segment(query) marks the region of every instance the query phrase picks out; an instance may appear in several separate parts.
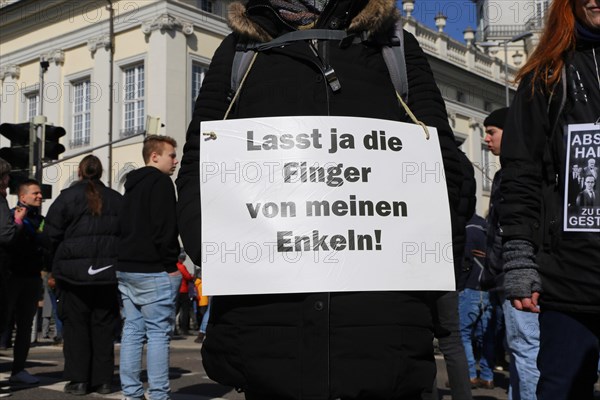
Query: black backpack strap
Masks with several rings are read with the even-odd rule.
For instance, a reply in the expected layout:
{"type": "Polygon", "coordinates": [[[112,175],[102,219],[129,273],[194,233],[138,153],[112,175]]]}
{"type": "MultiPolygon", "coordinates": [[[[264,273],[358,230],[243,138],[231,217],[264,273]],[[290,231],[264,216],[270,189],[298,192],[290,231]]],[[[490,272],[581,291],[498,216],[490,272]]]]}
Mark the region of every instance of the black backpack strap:
{"type": "Polygon", "coordinates": [[[249,69],[249,66],[254,55],[254,51],[235,50],[236,51],[232,65],[231,80],[231,92],[233,93],[237,92],[238,88],[240,87],[240,83],[247,70],[249,69]]]}
{"type": "Polygon", "coordinates": [[[402,24],[400,20],[397,20],[395,27],[394,36],[391,43],[383,47],[382,50],[383,56],[386,64],[394,87],[396,91],[402,98],[406,102],[408,99],[408,84],[407,73],[404,50],[404,38],[402,24]]]}
{"type": "Polygon", "coordinates": [[[354,34],[349,34],[345,31],[341,30],[317,29],[308,29],[306,30],[302,30],[292,31],[282,35],[266,43],[257,43],[248,45],[247,48],[251,50],[262,51],[268,50],[272,48],[285,46],[297,41],[312,40],[336,40],[341,41],[346,39],[349,37],[354,37],[354,34]]]}
{"type": "Polygon", "coordinates": [[[259,43],[255,42],[238,44],[232,65],[231,82],[231,93],[237,92],[244,75],[248,69],[255,52],[265,51],[273,48],[285,46],[297,41],[312,40],[335,40],[347,42],[349,40],[357,41],[362,41],[361,37],[354,34],[349,34],[345,31],[339,30],[317,29],[311,29],[307,30],[301,30],[289,32],[278,37],[266,43],[259,43]]]}
{"type": "MultiPolygon", "coordinates": [[[[269,42],[263,43],[240,43],[237,47],[232,66],[230,100],[233,104],[233,98],[238,91],[245,75],[249,68],[256,53],[278,47],[282,47],[297,41],[312,40],[335,40],[340,41],[340,46],[344,47],[352,43],[359,43],[367,40],[365,34],[348,33],[341,30],[315,29],[288,32],[269,42]]],[[[393,37],[382,48],[382,54],[390,75],[395,90],[405,103],[408,99],[408,83],[404,49],[404,37],[401,19],[395,25],[393,37]]],[[[325,68],[324,73],[333,90],[338,90],[339,86],[333,85],[328,74],[329,70],[325,68]]]]}

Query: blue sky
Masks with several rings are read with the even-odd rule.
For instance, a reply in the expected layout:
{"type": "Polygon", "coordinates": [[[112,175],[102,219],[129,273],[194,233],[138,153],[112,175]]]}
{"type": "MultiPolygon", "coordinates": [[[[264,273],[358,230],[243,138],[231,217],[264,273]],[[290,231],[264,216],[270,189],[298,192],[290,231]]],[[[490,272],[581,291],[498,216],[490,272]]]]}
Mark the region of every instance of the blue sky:
{"type": "MultiPolygon", "coordinates": [[[[435,23],[435,15],[441,10],[448,18],[446,27],[444,31],[450,36],[464,43],[463,36],[463,32],[469,25],[475,30],[477,23],[476,18],[475,3],[470,0],[415,0],[415,9],[412,16],[417,20],[437,30],[435,23]]],[[[398,0],[398,7],[402,10],[402,1],[398,0]]]]}

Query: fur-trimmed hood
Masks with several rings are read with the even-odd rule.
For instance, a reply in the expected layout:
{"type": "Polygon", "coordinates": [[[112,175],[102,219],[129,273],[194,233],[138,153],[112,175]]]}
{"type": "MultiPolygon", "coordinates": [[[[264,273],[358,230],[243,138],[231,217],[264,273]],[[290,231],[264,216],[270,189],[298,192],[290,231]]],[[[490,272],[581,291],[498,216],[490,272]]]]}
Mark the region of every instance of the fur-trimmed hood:
{"type": "MultiPolygon", "coordinates": [[[[400,15],[394,0],[369,0],[365,7],[352,19],[347,30],[349,32],[365,32],[370,35],[397,20],[400,15]]],[[[232,2],[228,9],[228,18],[231,29],[235,32],[261,42],[269,41],[273,39],[269,33],[262,27],[248,16],[245,3],[240,2],[232,2]]]]}

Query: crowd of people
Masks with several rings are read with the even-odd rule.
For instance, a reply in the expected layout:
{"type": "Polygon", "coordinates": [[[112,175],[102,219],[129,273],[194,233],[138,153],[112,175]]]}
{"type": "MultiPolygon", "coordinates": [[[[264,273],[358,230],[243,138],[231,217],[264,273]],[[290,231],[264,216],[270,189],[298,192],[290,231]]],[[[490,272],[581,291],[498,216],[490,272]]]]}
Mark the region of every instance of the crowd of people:
{"type": "Polygon", "coordinates": [[[175,189],[170,178],[177,166],[176,142],[168,136],[147,136],[142,151],[145,166],[128,174],[123,196],[101,183],[102,166],[96,156],[86,156],[79,165],[79,181],[59,194],[44,217],[40,214],[41,192],[39,183],[29,180],[19,186],[17,207],[9,211],[5,198],[10,165],[0,160],[3,195],[0,199],[0,245],[2,249],[2,326],[13,316],[16,328],[11,383],[34,384],[39,380],[25,371],[33,315],[42,289],[41,270],[45,265],[55,278],[65,357],[66,393],[110,392],[114,355],[111,334],[121,303],[124,320],[121,336],[120,379],[124,399],[169,399],[169,346],[178,311],[180,333],[189,332],[191,310],[205,311],[196,341],[202,342],[202,361],[209,378],[245,393],[247,400],[320,399],[433,399],[436,393],[433,339],[437,337],[448,365],[449,385],[454,399],[471,399],[471,387],[494,388],[494,365],[508,353],[510,378],[509,399],[591,400],[598,375],[600,344],[600,233],[596,160],[597,132],[600,117],[600,0],[553,0],[539,44],[517,76],[518,90],[510,108],[493,111],[485,120],[485,140],[491,152],[500,157],[502,167],[494,176],[487,218],[475,214],[473,168],[456,144],[443,100],[424,52],[412,34],[395,30],[400,17],[394,0],[303,1],[250,0],[230,6],[229,19],[233,33],[227,36],[216,51],[194,107],[175,189]],[[437,128],[448,197],[451,218],[456,284],[456,292],[396,291],[325,292],[213,296],[209,301],[198,293],[202,285],[183,267],[178,234],[194,264],[202,265],[200,170],[201,122],[213,120],[303,115],[364,117],[416,123],[437,128]],[[405,92],[396,87],[389,60],[383,57],[383,49],[402,45],[405,92]],[[239,85],[232,87],[232,73],[240,52],[254,53],[239,85]],[[148,392],[141,382],[143,345],[147,347],[148,392]],[[343,29],[344,37],[329,32],[343,29]]]}
{"type": "MultiPolygon", "coordinates": [[[[149,394],[152,399],[169,399],[168,369],[169,361],[169,343],[175,328],[176,304],[183,304],[186,310],[192,309],[192,302],[204,299],[202,306],[195,308],[205,312],[206,297],[191,298],[187,290],[184,297],[177,301],[183,273],[196,294],[192,278],[183,263],[178,270],[178,260],[183,261],[177,230],[174,186],[170,178],[177,164],[175,140],[167,136],[150,135],[145,138],[142,153],[146,166],[128,175],[124,196],[105,186],[101,181],[103,170],[100,160],[94,155],[85,156],[79,164],[77,180],[54,200],[45,217],[41,215],[42,194],[40,183],[30,179],[18,184],[18,205],[9,211],[5,196],[10,178],[10,165],[0,158],[0,175],[2,179],[2,274],[1,325],[2,336],[11,341],[14,327],[13,361],[9,383],[31,385],[39,383],[39,379],[24,369],[31,342],[32,322],[43,294],[42,275],[47,288],[57,298],[55,303],[49,297],[48,305],[56,304],[55,318],[56,333],[63,343],[65,392],[76,395],[91,393],[107,394],[113,391],[115,327],[121,327],[121,313],[124,319],[121,333],[120,379],[123,393],[127,399],[144,399],[145,391],[141,384],[142,348],[147,345],[149,394]]],[[[190,315],[185,313],[178,324],[181,330],[189,329],[190,315]]],[[[50,314],[43,322],[42,336],[48,335],[50,314]]]]}

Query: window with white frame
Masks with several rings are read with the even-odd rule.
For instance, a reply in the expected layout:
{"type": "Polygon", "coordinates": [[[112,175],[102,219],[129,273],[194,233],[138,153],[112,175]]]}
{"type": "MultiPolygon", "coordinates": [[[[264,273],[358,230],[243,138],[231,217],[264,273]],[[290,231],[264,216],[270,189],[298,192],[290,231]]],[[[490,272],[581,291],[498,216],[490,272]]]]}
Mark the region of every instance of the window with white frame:
{"type": "Polygon", "coordinates": [[[145,122],[144,99],[145,95],[144,80],[144,64],[134,66],[123,69],[124,93],[123,126],[121,136],[124,137],[139,133],[143,131],[145,122]]]}
{"type": "Polygon", "coordinates": [[[196,0],[196,6],[200,9],[207,12],[223,17],[227,17],[227,7],[230,2],[229,0],[196,0]]]}
{"type": "Polygon", "coordinates": [[[549,5],[549,0],[536,0],[535,3],[536,17],[539,19],[543,19],[545,16],[547,12],[549,5]]]}
{"type": "Polygon", "coordinates": [[[90,120],[91,116],[90,109],[90,80],[86,79],[75,83],[73,83],[73,105],[72,138],[70,142],[70,147],[72,148],[90,145],[90,120]]]}
{"type": "Polygon", "coordinates": [[[27,111],[26,118],[29,122],[33,117],[37,116],[39,111],[39,107],[40,97],[38,92],[33,92],[25,94],[27,111]]]}
{"type": "Polygon", "coordinates": [[[209,0],[198,0],[197,3],[198,3],[198,7],[203,10],[209,12],[213,13],[213,1],[209,0]]]}
{"type": "Polygon", "coordinates": [[[193,63],[192,68],[192,88],[191,92],[192,96],[191,102],[192,108],[192,115],[194,110],[195,102],[199,94],[201,86],[208,68],[198,63],[193,63]]]}

